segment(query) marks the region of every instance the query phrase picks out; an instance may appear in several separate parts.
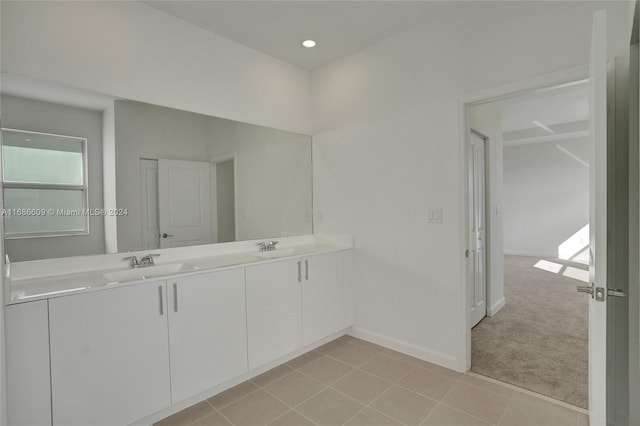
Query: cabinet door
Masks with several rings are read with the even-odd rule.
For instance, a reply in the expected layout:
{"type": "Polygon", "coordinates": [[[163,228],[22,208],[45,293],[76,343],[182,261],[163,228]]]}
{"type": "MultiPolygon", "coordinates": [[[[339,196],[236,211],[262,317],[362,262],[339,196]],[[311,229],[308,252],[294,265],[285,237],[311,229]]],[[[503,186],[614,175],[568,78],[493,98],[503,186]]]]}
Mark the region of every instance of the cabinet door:
{"type": "Polygon", "coordinates": [[[52,400],[54,425],[125,425],[158,411],[170,405],[170,386],[166,294],[166,284],[162,281],[62,297],[49,300],[50,319],[52,400]]]}
{"type": "Polygon", "coordinates": [[[302,286],[303,339],[305,345],[316,341],[344,328],[344,303],[342,267],[343,261],[341,252],[316,255],[304,259],[304,274],[302,286]]]}
{"type": "Polygon", "coordinates": [[[298,280],[298,265],[299,259],[293,259],[246,267],[247,316],[249,368],[252,369],[274,360],[295,350],[302,347],[301,284],[298,280]]]}
{"type": "Polygon", "coordinates": [[[49,338],[48,309],[46,300],[38,301],[8,306],[5,308],[6,344],[7,398],[8,425],[13,426],[23,425],[28,426],[51,425],[51,402],[49,356],[49,338]]]}
{"type": "Polygon", "coordinates": [[[244,269],[232,269],[224,271],[187,277],[168,281],[169,305],[169,324],[172,401],[175,403],[233,378],[247,371],[247,353],[244,269]]]}

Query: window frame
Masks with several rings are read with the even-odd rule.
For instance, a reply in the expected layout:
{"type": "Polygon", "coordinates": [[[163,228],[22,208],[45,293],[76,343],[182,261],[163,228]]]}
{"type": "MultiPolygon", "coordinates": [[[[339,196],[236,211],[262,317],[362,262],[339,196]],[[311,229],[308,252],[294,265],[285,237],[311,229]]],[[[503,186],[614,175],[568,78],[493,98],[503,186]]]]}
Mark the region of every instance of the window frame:
{"type": "MultiPolygon", "coordinates": [[[[5,182],[4,157],[4,153],[2,153],[2,174],[0,177],[2,188],[2,198],[4,207],[5,189],[30,189],[59,190],[79,190],[83,192],[83,205],[82,209],[85,211],[89,209],[88,151],[88,147],[87,138],[53,133],[40,132],[11,128],[2,127],[0,130],[0,149],[4,150],[4,132],[23,134],[24,135],[53,136],[52,137],[76,140],[81,142],[83,154],[83,185],[73,184],[18,182],[5,182]]],[[[84,229],[65,231],[58,231],[7,233],[6,222],[6,216],[3,215],[4,220],[4,238],[8,240],[55,237],[90,235],[90,227],[89,215],[82,213],[84,229]]]]}

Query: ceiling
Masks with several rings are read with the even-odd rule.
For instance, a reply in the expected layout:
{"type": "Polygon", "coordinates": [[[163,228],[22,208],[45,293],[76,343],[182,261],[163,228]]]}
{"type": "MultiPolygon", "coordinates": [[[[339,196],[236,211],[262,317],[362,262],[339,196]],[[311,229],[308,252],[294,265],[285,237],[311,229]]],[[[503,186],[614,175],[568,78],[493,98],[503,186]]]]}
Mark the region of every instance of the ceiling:
{"type": "Polygon", "coordinates": [[[435,15],[439,10],[461,6],[453,3],[416,1],[187,1],[164,1],[152,0],[144,3],[174,16],[274,57],[307,70],[319,68],[367,46],[414,26],[435,15]],[[306,39],[313,39],[318,43],[314,49],[304,48],[300,43],[306,39]]]}
{"type": "Polygon", "coordinates": [[[563,86],[511,96],[502,100],[498,101],[502,114],[503,141],[505,145],[510,145],[583,137],[588,134],[589,107],[589,86],[587,81],[584,81],[563,86]]]}

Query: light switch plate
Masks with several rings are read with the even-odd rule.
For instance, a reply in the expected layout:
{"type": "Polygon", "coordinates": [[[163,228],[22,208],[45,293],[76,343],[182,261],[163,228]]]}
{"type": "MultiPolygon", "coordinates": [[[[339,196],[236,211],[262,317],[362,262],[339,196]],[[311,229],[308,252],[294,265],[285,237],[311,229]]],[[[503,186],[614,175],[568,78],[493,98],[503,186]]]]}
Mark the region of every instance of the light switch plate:
{"type": "Polygon", "coordinates": [[[429,208],[427,211],[427,223],[433,224],[437,224],[442,223],[442,208],[429,208]]]}

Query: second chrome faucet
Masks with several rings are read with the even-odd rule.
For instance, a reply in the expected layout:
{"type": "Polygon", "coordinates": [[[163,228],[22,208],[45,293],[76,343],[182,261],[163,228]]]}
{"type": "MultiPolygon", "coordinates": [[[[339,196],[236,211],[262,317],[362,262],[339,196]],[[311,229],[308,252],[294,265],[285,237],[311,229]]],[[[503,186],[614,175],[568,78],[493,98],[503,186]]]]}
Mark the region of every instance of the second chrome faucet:
{"type": "Polygon", "coordinates": [[[160,256],[160,254],[150,254],[143,256],[139,261],[136,255],[132,256],[126,257],[122,260],[130,260],[130,266],[133,268],[152,266],[155,265],[154,261],[154,257],[160,256]]]}
{"type": "Polygon", "coordinates": [[[262,252],[272,251],[276,249],[276,244],[278,244],[278,241],[271,240],[273,241],[269,241],[269,243],[262,242],[255,244],[259,247],[259,251],[262,252]]]}

